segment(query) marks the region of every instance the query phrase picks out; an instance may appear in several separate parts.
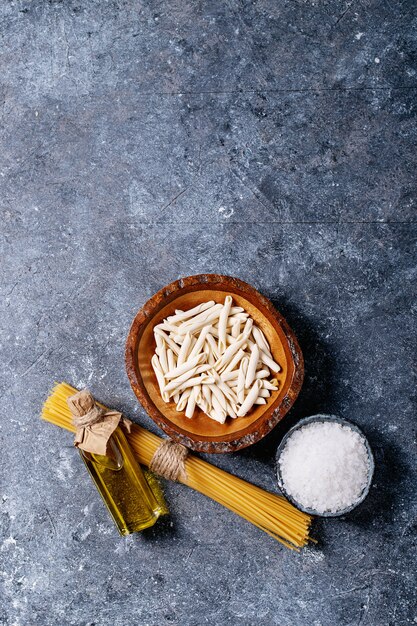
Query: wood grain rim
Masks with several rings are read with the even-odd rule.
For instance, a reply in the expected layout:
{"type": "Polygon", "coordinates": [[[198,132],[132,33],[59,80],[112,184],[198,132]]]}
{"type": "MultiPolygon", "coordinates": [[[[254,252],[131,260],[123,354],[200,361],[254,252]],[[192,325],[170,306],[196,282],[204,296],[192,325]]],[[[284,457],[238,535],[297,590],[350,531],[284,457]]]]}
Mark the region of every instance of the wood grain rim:
{"type": "Polygon", "coordinates": [[[221,453],[234,452],[257,442],[267,435],[287,413],[294,403],[302,386],[304,375],[304,363],[303,356],[296,337],[283,316],[278,312],[270,301],[250,285],[237,278],[216,274],[201,274],[182,278],[173,282],[160,290],[145,303],[135,316],[127,337],[125,355],[126,371],[133,390],[137,398],[153,421],[172,439],[195,451],[207,453],[221,453]],[[287,341],[288,348],[293,360],[294,366],[292,378],[289,382],[288,390],[278,406],[271,413],[266,412],[260,422],[254,422],[247,433],[243,428],[241,437],[234,433],[213,442],[191,433],[178,432],[153,403],[144,385],[139,371],[137,355],[138,346],[143,330],[157,312],[178,294],[199,286],[209,288],[221,288],[221,290],[238,290],[250,300],[255,302],[260,311],[273,318],[280,327],[287,341]]]}

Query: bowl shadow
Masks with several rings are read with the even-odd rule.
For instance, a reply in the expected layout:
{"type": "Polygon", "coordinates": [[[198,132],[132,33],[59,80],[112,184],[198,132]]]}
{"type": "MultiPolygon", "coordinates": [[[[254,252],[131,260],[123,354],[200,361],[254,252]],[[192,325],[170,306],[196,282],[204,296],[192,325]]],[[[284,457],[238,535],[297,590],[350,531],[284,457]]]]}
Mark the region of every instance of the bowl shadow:
{"type": "MultiPolygon", "coordinates": [[[[381,532],[381,527],[392,525],[393,520],[398,517],[398,509],[405,490],[401,487],[411,478],[411,473],[407,465],[402,461],[403,453],[401,449],[390,441],[381,433],[375,430],[369,430],[365,432],[374,454],[375,462],[375,472],[372,486],[366,499],[358,507],[346,516],[346,521],[356,526],[364,529],[377,528],[376,532],[381,532]],[[374,526],[377,519],[377,527],[374,526]]],[[[398,532],[388,532],[386,539],[392,539],[392,535],[398,536],[398,532]]]]}
{"type": "Polygon", "coordinates": [[[305,368],[305,375],[303,384],[299,394],[292,408],[267,436],[257,443],[236,453],[262,461],[270,462],[276,451],[278,444],[286,433],[300,418],[319,413],[332,413],[334,402],[334,383],[336,363],[328,348],[319,336],[312,323],[294,305],[280,301],[272,300],[273,305],[281,312],[294,332],[303,353],[305,368]]]}
{"type": "MultiPolygon", "coordinates": [[[[339,415],[339,405],[336,395],[338,374],[337,359],[319,335],[312,322],[301,313],[297,307],[284,301],[272,300],[273,304],[284,316],[293,330],[299,342],[305,361],[305,375],[304,382],[298,397],[290,411],[265,438],[255,444],[236,453],[242,457],[253,458],[275,468],[275,455],[278,445],[284,436],[301,418],[321,413],[339,415]]],[[[340,518],[351,524],[364,529],[372,529],[377,518],[379,531],[383,527],[387,528],[385,532],[389,534],[388,528],[397,514],[403,492],[402,486],[409,478],[411,471],[402,460],[403,456],[401,449],[379,431],[361,427],[374,453],[375,467],[373,480],[368,496],[357,508],[340,518]]],[[[320,530],[326,519],[317,517],[314,526],[320,530]]]]}

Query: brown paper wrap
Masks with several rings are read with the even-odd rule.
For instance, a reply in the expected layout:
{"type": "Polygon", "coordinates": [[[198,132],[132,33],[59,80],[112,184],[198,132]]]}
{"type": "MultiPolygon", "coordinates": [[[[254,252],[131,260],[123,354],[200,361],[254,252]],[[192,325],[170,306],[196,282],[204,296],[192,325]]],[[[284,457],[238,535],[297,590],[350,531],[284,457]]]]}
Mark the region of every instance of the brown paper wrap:
{"type": "Polygon", "coordinates": [[[130,433],[132,422],[124,417],[120,412],[115,411],[105,410],[96,404],[92,395],[87,388],[66,399],[72,415],[72,420],[76,430],[74,442],[75,446],[87,452],[104,456],[108,454],[109,443],[111,436],[119,425],[130,433]]]}

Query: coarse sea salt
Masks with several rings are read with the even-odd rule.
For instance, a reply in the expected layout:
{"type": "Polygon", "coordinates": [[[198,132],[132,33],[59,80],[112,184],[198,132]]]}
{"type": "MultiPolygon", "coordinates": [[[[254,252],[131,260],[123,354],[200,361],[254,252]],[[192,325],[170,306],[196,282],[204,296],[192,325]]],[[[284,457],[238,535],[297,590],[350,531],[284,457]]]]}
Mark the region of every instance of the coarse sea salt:
{"type": "Polygon", "coordinates": [[[359,500],[368,482],[370,464],[368,452],[363,437],[353,429],[336,422],[315,422],[302,427],[290,436],[279,458],[281,477],[286,491],[301,507],[314,510],[318,513],[335,513],[351,506],[359,500]]]}

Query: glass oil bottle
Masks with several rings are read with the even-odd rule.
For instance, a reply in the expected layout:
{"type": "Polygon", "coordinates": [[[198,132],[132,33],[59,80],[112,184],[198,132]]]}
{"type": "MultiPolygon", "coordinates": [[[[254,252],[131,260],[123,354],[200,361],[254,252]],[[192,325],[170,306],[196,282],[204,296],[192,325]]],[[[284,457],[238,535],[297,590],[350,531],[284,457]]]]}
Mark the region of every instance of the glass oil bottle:
{"type": "Polygon", "coordinates": [[[160,515],[168,513],[162,491],[158,489],[159,485],[153,481],[152,488],[148,483],[142,470],[134,456],[122,429],[118,426],[111,436],[108,448],[108,455],[103,456],[80,450],[81,456],[121,535],[125,535],[148,528],[156,522],[160,515]]]}

